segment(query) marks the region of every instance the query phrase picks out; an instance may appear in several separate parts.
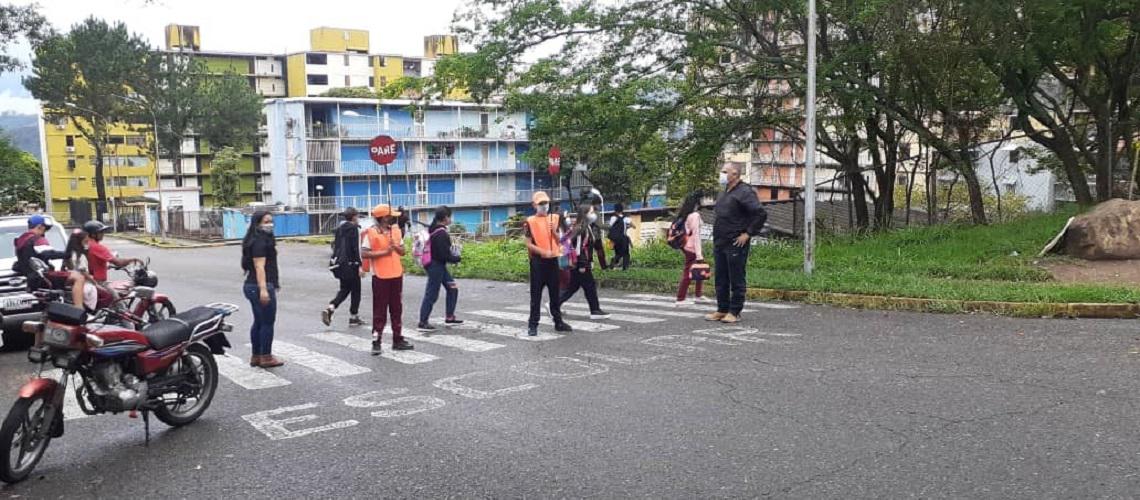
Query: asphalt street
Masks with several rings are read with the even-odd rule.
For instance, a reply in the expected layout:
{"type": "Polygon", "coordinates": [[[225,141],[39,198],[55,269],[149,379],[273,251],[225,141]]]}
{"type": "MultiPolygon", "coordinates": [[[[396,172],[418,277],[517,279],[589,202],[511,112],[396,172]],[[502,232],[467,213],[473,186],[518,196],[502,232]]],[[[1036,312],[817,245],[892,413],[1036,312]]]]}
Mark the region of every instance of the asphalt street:
{"type": "MultiPolygon", "coordinates": [[[[318,314],[335,292],[324,247],[281,244],[282,286],[275,349],[289,364],[271,371],[248,368],[250,309],[242,296],[238,247],[162,251],[116,240],[110,245],[124,255],[152,256],[160,284],[181,310],[219,300],[242,306],[233,319],[232,358],[219,360],[224,370],[216,399],[201,421],[177,430],[152,421],[152,443],[145,447],[142,421],[115,414],[69,419],[64,437],[53,441],[32,479],[0,490],[0,495],[23,498],[755,498],[1000,498],[1133,497],[1140,491],[1140,437],[1137,371],[1140,345],[1136,321],[1021,319],[860,311],[792,304],[751,303],[740,327],[728,328],[699,319],[704,307],[674,308],[669,298],[605,290],[603,306],[616,316],[602,322],[569,315],[578,331],[562,336],[546,325],[537,339],[524,338],[527,293],[524,284],[462,281],[459,316],[478,323],[413,340],[415,351],[377,356],[366,353],[370,329],[347,327],[347,304],[327,329],[318,314]]],[[[21,353],[0,354],[0,411],[5,412],[33,368],[21,353]]],[[[409,277],[405,285],[405,325],[412,331],[423,290],[423,278],[409,277]]],[[[567,311],[586,313],[584,297],[577,296],[567,311]]],[[[370,317],[367,286],[363,316],[370,317]]],[[[434,317],[442,319],[442,297],[434,317]]]]}

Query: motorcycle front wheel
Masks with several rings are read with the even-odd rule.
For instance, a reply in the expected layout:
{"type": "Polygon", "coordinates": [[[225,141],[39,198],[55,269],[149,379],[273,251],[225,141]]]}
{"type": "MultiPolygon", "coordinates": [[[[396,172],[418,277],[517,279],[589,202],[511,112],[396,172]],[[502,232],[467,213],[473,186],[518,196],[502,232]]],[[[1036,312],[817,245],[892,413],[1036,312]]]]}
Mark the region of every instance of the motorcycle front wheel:
{"type": "Polygon", "coordinates": [[[27,478],[43,456],[52,438],[49,427],[52,423],[48,416],[48,394],[41,394],[31,397],[18,399],[12,407],[0,428],[0,449],[5,451],[0,458],[0,480],[9,483],[21,482],[27,478]]]}
{"type": "Polygon", "coordinates": [[[187,350],[169,369],[170,375],[181,375],[184,379],[179,385],[177,390],[159,396],[159,402],[154,415],[161,421],[173,427],[184,426],[198,419],[208,408],[215,394],[218,381],[218,368],[212,353],[202,344],[193,344],[187,350]]]}

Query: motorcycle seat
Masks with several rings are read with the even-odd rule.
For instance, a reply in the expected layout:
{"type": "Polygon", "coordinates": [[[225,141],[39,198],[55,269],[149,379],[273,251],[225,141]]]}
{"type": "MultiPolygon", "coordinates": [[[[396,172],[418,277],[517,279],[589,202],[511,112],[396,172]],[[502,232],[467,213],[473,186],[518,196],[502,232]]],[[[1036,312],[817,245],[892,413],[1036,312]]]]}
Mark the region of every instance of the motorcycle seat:
{"type": "Polygon", "coordinates": [[[169,319],[162,320],[147,326],[142,331],[153,349],[161,350],[178,344],[188,340],[196,327],[215,318],[219,313],[214,309],[200,306],[175,315],[169,319]]]}

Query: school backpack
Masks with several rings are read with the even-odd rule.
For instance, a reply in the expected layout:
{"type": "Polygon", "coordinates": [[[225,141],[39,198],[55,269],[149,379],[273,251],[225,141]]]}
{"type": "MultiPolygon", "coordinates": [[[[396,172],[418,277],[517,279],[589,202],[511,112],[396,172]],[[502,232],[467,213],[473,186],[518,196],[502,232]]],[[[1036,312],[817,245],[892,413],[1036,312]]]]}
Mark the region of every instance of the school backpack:
{"type": "Polygon", "coordinates": [[[672,249],[682,250],[687,242],[688,236],[686,225],[686,219],[682,218],[679,218],[670,225],[667,236],[667,243],[672,249]]]}
{"type": "Polygon", "coordinates": [[[447,231],[447,227],[441,227],[429,233],[427,229],[423,229],[416,234],[413,244],[413,254],[415,261],[426,269],[432,262],[431,238],[436,234],[447,231]]]}

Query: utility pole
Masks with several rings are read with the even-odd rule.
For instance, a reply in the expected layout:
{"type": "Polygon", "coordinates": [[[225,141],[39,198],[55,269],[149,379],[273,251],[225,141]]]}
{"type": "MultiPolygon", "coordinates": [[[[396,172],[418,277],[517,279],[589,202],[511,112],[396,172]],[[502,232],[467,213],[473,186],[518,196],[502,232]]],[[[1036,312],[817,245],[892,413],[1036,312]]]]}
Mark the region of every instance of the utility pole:
{"type": "Polygon", "coordinates": [[[806,158],[804,200],[805,209],[804,214],[804,271],[809,277],[814,271],[815,223],[816,196],[815,185],[816,147],[816,39],[817,21],[816,0],[808,0],[809,11],[808,15],[807,64],[806,143],[806,158]]]}

